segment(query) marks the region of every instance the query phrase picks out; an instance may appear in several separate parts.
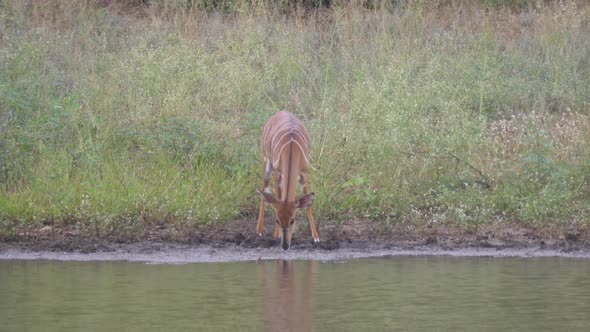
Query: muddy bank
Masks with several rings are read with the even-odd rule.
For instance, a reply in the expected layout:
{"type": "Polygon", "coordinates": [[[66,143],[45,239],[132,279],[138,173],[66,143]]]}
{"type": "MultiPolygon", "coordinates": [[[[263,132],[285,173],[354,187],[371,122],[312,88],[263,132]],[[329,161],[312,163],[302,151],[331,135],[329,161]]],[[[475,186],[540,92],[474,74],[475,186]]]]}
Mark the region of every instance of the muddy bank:
{"type": "Polygon", "coordinates": [[[435,247],[424,246],[411,249],[401,248],[386,248],[377,245],[363,249],[343,248],[335,250],[313,249],[299,249],[284,251],[278,247],[268,248],[255,248],[247,249],[237,246],[215,247],[204,245],[195,247],[178,245],[163,245],[156,249],[151,245],[146,247],[144,243],[119,246],[112,251],[108,251],[89,253],[74,252],[28,251],[21,248],[11,248],[0,251],[0,260],[47,260],[70,261],[122,261],[172,264],[212,262],[258,261],[279,259],[298,260],[344,261],[349,259],[404,256],[443,256],[466,257],[554,257],[590,259],[590,250],[567,251],[535,248],[527,248],[519,249],[465,248],[452,250],[435,247]]]}
{"type": "Polygon", "coordinates": [[[376,221],[364,220],[351,220],[343,223],[327,222],[320,226],[321,243],[313,243],[307,229],[302,225],[294,235],[292,249],[286,252],[280,249],[278,240],[271,238],[273,223],[266,222],[265,234],[261,237],[255,234],[253,222],[246,220],[235,220],[223,224],[187,226],[172,224],[150,224],[124,229],[113,229],[101,232],[85,227],[80,223],[68,225],[42,225],[16,229],[12,236],[3,238],[0,242],[0,259],[114,260],[161,262],[199,262],[236,261],[280,258],[334,260],[353,258],[404,255],[501,256],[533,257],[537,256],[590,257],[590,233],[585,229],[573,229],[568,227],[536,228],[504,223],[491,223],[474,230],[469,230],[443,225],[424,223],[419,225],[402,223],[388,226],[376,221]]]}

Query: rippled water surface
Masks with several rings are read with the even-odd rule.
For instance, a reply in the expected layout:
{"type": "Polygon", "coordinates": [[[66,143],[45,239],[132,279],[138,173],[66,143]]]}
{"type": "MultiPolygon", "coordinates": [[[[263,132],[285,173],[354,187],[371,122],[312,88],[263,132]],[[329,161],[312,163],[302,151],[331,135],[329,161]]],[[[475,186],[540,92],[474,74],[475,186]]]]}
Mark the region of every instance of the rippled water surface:
{"type": "Polygon", "coordinates": [[[221,331],[225,330],[353,331],[393,330],[404,331],[590,331],[590,260],[554,258],[462,258],[440,257],[397,257],[389,259],[368,259],[339,262],[295,261],[274,261],[238,263],[204,263],[179,265],[103,262],[0,261],[0,331],[221,331]]]}

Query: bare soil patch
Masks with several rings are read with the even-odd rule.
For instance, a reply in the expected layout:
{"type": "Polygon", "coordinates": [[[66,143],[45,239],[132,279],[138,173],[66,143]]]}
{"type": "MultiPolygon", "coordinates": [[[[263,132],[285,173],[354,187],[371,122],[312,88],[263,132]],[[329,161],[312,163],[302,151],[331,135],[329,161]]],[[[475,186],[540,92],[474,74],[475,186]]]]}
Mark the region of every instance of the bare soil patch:
{"type": "MultiPolygon", "coordinates": [[[[576,229],[569,227],[533,227],[501,222],[487,224],[472,230],[441,224],[425,223],[401,223],[389,225],[379,221],[367,220],[350,220],[345,222],[323,222],[319,228],[321,243],[313,243],[309,230],[305,225],[300,225],[294,236],[291,251],[315,251],[354,250],[370,251],[387,250],[412,250],[416,248],[450,251],[462,249],[508,250],[529,249],[550,250],[560,252],[590,251],[590,232],[583,227],[576,229]]],[[[243,252],[247,252],[251,250],[278,247],[280,241],[273,238],[274,223],[268,219],[265,224],[265,234],[259,237],[255,232],[255,221],[242,219],[230,221],[222,224],[200,225],[160,224],[145,224],[131,230],[113,229],[107,232],[96,232],[80,223],[30,226],[17,228],[14,235],[0,240],[0,252],[12,250],[34,252],[106,253],[121,250],[145,253],[179,247],[188,248],[208,247],[221,249],[226,248],[243,252]]]]}

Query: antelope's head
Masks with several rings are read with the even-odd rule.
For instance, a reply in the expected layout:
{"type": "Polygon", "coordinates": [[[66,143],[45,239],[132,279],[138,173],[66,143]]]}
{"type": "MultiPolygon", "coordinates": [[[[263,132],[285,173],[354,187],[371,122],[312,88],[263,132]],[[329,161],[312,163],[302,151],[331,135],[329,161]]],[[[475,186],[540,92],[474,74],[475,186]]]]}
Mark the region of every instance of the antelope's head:
{"type": "Polygon", "coordinates": [[[262,194],[264,201],[272,206],[275,211],[276,220],[275,220],[280,229],[281,239],[281,247],[285,250],[290,248],[292,236],[294,232],[296,224],[295,219],[296,213],[298,209],[311,207],[315,197],[314,193],[307,194],[294,201],[279,201],[273,194],[265,192],[259,192],[262,194]]]}

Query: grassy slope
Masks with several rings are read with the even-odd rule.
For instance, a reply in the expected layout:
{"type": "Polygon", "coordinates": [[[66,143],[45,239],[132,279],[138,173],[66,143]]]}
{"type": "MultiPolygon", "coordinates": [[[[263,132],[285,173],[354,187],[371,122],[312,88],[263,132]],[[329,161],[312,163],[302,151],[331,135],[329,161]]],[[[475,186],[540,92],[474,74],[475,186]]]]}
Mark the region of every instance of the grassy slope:
{"type": "Polygon", "coordinates": [[[497,6],[484,8],[476,3],[430,7],[417,4],[388,11],[347,6],[309,12],[294,9],[288,17],[264,7],[238,7],[230,14],[164,7],[135,8],[101,7],[66,0],[23,2],[14,0],[0,3],[0,233],[10,234],[18,224],[80,221],[104,230],[123,221],[136,225],[158,221],[189,223],[221,222],[247,214],[253,220],[258,200],[254,190],[261,185],[258,137],[266,118],[281,108],[295,112],[305,121],[312,135],[312,186],[317,195],[315,211],[319,218],[341,220],[351,217],[377,218],[385,223],[438,221],[471,228],[498,219],[531,223],[559,223],[566,227],[588,227],[590,206],[590,8],[585,4],[527,6],[517,11],[497,6]]]}

